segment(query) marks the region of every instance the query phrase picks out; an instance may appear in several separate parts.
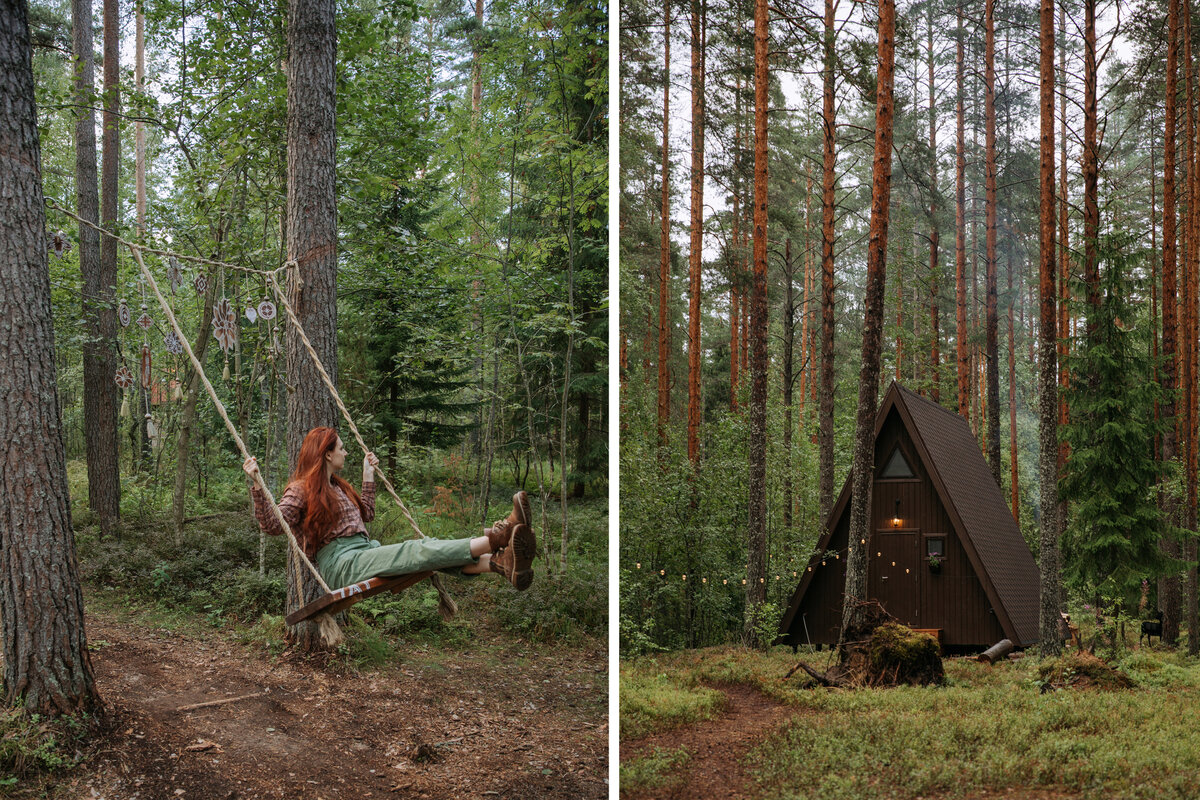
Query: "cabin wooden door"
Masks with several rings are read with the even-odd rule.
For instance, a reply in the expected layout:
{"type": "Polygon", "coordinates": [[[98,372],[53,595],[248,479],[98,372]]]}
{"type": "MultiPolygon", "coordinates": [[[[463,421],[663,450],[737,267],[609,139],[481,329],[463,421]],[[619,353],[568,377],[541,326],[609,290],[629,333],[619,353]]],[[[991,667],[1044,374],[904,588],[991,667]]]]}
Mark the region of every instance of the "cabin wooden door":
{"type": "Polygon", "coordinates": [[[868,583],[871,596],[879,601],[887,611],[901,622],[916,627],[921,627],[918,616],[919,600],[919,557],[918,546],[921,539],[919,529],[886,529],[876,531],[871,543],[868,583]]]}

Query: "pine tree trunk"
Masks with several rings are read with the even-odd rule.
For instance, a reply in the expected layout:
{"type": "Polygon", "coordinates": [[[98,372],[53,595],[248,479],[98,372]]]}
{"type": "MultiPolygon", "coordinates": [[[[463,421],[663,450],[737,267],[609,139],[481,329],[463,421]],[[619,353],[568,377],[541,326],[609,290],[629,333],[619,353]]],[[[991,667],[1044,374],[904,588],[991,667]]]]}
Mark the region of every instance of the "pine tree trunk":
{"type": "Polygon", "coordinates": [[[929,115],[930,183],[930,232],[929,243],[931,350],[931,397],[934,402],[940,402],[940,342],[939,319],[939,277],[938,250],[940,238],[937,216],[938,204],[937,122],[934,71],[933,38],[933,2],[927,5],[928,23],[927,54],[928,73],[929,115]]]}
{"type": "Polygon", "coordinates": [[[660,446],[666,444],[670,412],[669,405],[669,338],[670,250],[669,227],[670,221],[669,174],[669,136],[670,120],[669,111],[670,89],[670,4],[664,4],[664,80],[662,158],[662,195],[660,249],[657,390],[657,427],[660,446]]]}
{"type": "MultiPolygon", "coordinates": [[[[1178,62],[1179,19],[1178,0],[1168,0],[1168,40],[1165,83],[1163,250],[1162,325],[1162,354],[1163,366],[1161,382],[1165,400],[1162,405],[1163,434],[1162,439],[1162,460],[1169,463],[1176,459],[1176,423],[1175,419],[1177,311],[1175,158],[1176,102],[1178,62]]],[[[1168,575],[1158,580],[1159,609],[1163,612],[1163,640],[1174,643],[1178,638],[1180,615],[1180,589],[1178,575],[1168,575]]],[[[1172,524],[1178,524],[1178,509],[1168,491],[1161,494],[1165,519],[1172,524]]],[[[1159,545],[1168,558],[1180,558],[1180,543],[1171,536],[1164,536],[1159,545]]]]}
{"type": "Polygon", "coordinates": [[[790,537],[792,526],[792,442],[795,324],[796,305],[794,287],[794,269],[791,250],[791,238],[785,241],[784,270],[784,280],[785,298],[781,323],[783,348],[782,361],[782,390],[784,409],[783,447],[784,451],[783,499],[783,519],[785,536],[790,537]]]}
{"type": "MultiPolygon", "coordinates": [[[[287,253],[297,265],[288,281],[288,299],[324,367],[336,384],[337,378],[336,250],[335,137],[335,57],[336,53],[335,4],[332,0],[290,0],[288,31],[288,208],[287,253]]],[[[289,471],[294,470],[300,446],[307,433],[316,426],[337,426],[337,408],[293,326],[287,326],[286,369],[289,384],[296,389],[287,396],[288,433],[287,444],[289,471]]],[[[320,596],[319,587],[307,572],[298,571],[294,559],[289,559],[289,611],[320,596]],[[298,596],[295,590],[299,579],[303,579],[303,590],[298,596]]],[[[314,623],[301,623],[290,630],[302,650],[311,651],[321,648],[314,623]]]]}
{"type": "Polygon", "coordinates": [[[836,126],[834,96],[835,85],[834,16],[833,0],[825,0],[824,30],[823,101],[823,156],[821,312],[822,316],[819,408],[818,413],[819,504],[820,524],[825,525],[832,509],[834,489],[834,418],[834,347],[835,325],[834,290],[834,258],[835,162],[836,126]]]}
{"type": "MultiPolygon", "coordinates": [[[[102,122],[101,196],[100,217],[102,226],[108,231],[117,232],[119,193],[118,177],[120,159],[119,140],[120,89],[119,82],[119,0],[103,0],[103,68],[104,88],[102,122]]],[[[114,296],[118,273],[117,242],[112,237],[102,236],[100,242],[100,266],[97,286],[101,292],[106,287],[113,287],[114,296]]],[[[137,472],[141,464],[141,450],[135,447],[131,455],[137,472]]],[[[111,341],[117,342],[115,308],[110,312],[112,316],[111,341]]],[[[104,331],[107,314],[101,311],[98,318],[100,332],[104,331]]],[[[133,404],[135,408],[140,408],[140,388],[134,388],[134,395],[139,401],[133,404]]],[[[99,379],[111,380],[115,372],[115,353],[113,367],[107,378],[98,375],[99,379]]],[[[97,364],[95,369],[98,374],[100,368],[97,364]]]]}
{"type": "Polygon", "coordinates": [[[1019,526],[1020,520],[1018,455],[1017,450],[1016,377],[1015,365],[1016,337],[1015,312],[1016,298],[1013,292],[1013,277],[1014,267],[1012,263],[1011,252],[1009,250],[1008,277],[1009,310],[1008,318],[1010,333],[1010,344],[1008,358],[1008,392],[1010,432],[1009,442],[1010,448],[1010,488],[1012,513],[1019,526]]]}
{"type": "Polygon", "coordinates": [[[0,473],[0,508],[4,508],[0,552],[0,650],[3,654],[3,704],[23,707],[26,712],[47,715],[96,711],[100,707],[85,637],[84,612],[71,521],[57,387],[45,216],[31,57],[32,49],[24,2],[0,5],[0,109],[0,187],[0,317],[6,321],[0,330],[0,359],[8,368],[0,371],[0,439],[7,457],[0,473]]]}
{"type": "Polygon", "coordinates": [[[1097,118],[1097,79],[1095,13],[1095,0],[1084,0],[1084,135],[1082,164],[1084,221],[1083,236],[1084,253],[1083,264],[1088,316],[1085,332],[1089,342],[1095,330],[1100,300],[1100,290],[1097,242],[1099,226],[1098,181],[1097,118]]]}
{"type": "Polygon", "coordinates": [[[759,610],[766,598],[766,455],[767,309],[766,286],[767,266],[768,150],[767,146],[768,78],[768,19],[767,0],[756,0],[754,36],[755,100],[755,122],[754,145],[755,151],[753,237],[753,280],[750,329],[752,341],[751,368],[752,379],[749,436],[749,482],[748,555],[745,639],[750,647],[766,646],[770,640],[760,640],[756,622],[759,618],[759,610]]]}
{"type": "Polygon", "coordinates": [[[696,464],[699,456],[699,443],[698,436],[701,414],[700,374],[701,370],[701,333],[700,328],[704,209],[704,94],[705,90],[703,17],[702,0],[691,0],[691,102],[692,124],[691,159],[691,194],[689,267],[690,287],[689,293],[688,374],[688,409],[687,444],[689,460],[696,464]]]}
{"type": "MultiPolygon", "coordinates": [[[[1184,528],[1196,531],[1197,513],[1197,447],[1196,434],[1197,412],[1196,404],[1197,352],[1196,298],[1197,261],[1200,256],[1200,212],[1195,198],[1200,197],[1200,153],[1196,146],[1197,127],[1191,40],[1192,33],[1190,0],[1184,0],[1185,75],[1187,106],[1187,150],[1189,189],[1187,249],[1181,298],[1184,305],[1184,334],[1182,338],[1184,372],[1181,398],[1184,404],[1186,468],[1186,509],[1184,528]]],[[[1196,539],[1189,536],[1185,541],[1183,558],[1192,565],[1187,569],[1183,602],[1188,624],[1188,652],[1194,656],[1200,648],[1200,623],[1198,619],[1197,594],[1196,539]]]]}
{"type": "Polygon", "coordinates": [[[738,254],[740,238],[739,228],[741,215],[740,206],[741,183],[740,172],[736,167],[740,162],[741,134],[741,112],[740,105],[741,87],[739,78],[735,90],[735,129],[733,162],[735,166],[733,178],[731,237],[729,248],[730,278],[730,410],[736,413],[738,408],[739,360],[739,314],[741,277],[740,262],[738,254]]]}
{"type": "Polygon", "coordinates": [[[985,0],[985,73],[984,77],[985,95],[985,286],[986,297],[985,348],[987,406],[987,446],[988,460],[997,486],[1002,486],[1001,473],[1002,468],[1000,445],[998,312],[997,291],[997,188],[995,78],[995,0],[985,0]]]}
{"type": "MultiPolygon", "coordinates": [[[[185,513],[188,465],[190,457],[191,434],[195,423],[198,402],[201,389],[199,374],[190,370],[177,443],[176,466],[172,508],[173,530],[177,545],[182,544],[185,513]]],[[[217,281],[209,279],[200,325],[193,351],[199,361],[203,363],[210,338],[217,281]]],[[[264,470],[268,461],[264,454],[264,470]]]]}
{"type": "Polygon", "coordinates": [[[839,647],[844,643],[847,629],[855,623],[860,601],[866,598],[867,580],[867,553],[872,535],[871,500],[874,475],[874,435],[883,322],[893,129],[893,95],[895,40],[895,0],[879,0],[877,99],[875,126],[875,144],[872,175],[872,201],[868,245],[867,277],[861,363],[853,457],[845,591],[839,647]]]}
{"type": "MultiPolygon", "coordinates": [[[[1069,380],[1068,358],[1070,337],[1069,318],[1070,280],[1070,260],[1068,215],[1069,203],[1066,102],[1060,103],[1060,168],[1058,206],[1059,211],[1058,246],[1057,250],[1059,258],[1058,285],[1059,308],[1058,317],[1059,417],[1060,430],[1065,427],[1070,419],[1065,393],[1069,380]]],[[[1060,80],[1061,94],[1065,99],[1067,88],[1066,55],[1066,41],[1061,41],[1059,48],[1060,80]]],[[[1069,452],[1069,445],[1064,437],[1059,444],[1058,467],[1060,474],[1065,467],[1069,452]]],[[[1066,503],[1060,506],[1059,525],[1060,536],[1065,531],[1067,520],[1066,503]]],[[[1066,20],[1064,8],[1059,7],[1059,29],[1066,31],[1066,20]]]]}
{"type": "Polygon", "coordinates": [[[956,115],[956,236],[955,241],[956,273],[956,348],[958,403],[958,414],[970,420],[970,385],[967,320],[965,190],[965,163],[964,58],[964,36],[963,11],[961,3],[958,7],[958,34],[956,48],[956,80],[957,92],[956,115]]]}
{"type": "MultiPolygon", "coordinates": [[[[115,302],[116,271],[105,274],[102,269],[100,235],[94,228],[79,225],[79,257],[82,280],[83,319],[88,332],[84,344],[84,420],[88,470],[89,507],[97,513],[102,538],[116,533],[120,522],[120,494],[118,426],[119,390],[113,379],[117,369],[116,350],[117,324],[115,302]]],[[[99,225],[99,207],[94,102],[94,51],[91,0],[74,0],[72,6],[73,32],[73,51],[76,62],[75,83],[77,114],[75,124],[77,213],[84,220],[99,225]]]]}
{"type": "Polygon", "coordinates": [[[813,354],[810,346],[810,313],[813,306],[810,302],[813,272],[811,225],[811,203],[813,184],[811,172],[806,167],[807,185],[805,197],[805,215],[804,219],[805,247],[804,255],[805,263],[803,305],[801,311],[802,326],[801,337],[801,359],[800,363],[798,423],[799,429],[803,433],[805,423],[806,393],[809,387],[810,364],[813,354]]]}
{"type": "Polygon", "coordinates": [[[1060,626],[1060,578],[1057,477],[1057,412],[1056,337],[1057,331],[1055,282],[1056,260],[1055,244],[1054,151],[1054,25],[1052,0],[1040,0],[1040,159],[1039,239],[1040,251],[1039,276],[1040,311],[1039,359],[1039,406],[1040,534],[1039,564],[1040,574],[1040,633],[1039,652],[1043,657],[1061,653],[1060,626]]]}

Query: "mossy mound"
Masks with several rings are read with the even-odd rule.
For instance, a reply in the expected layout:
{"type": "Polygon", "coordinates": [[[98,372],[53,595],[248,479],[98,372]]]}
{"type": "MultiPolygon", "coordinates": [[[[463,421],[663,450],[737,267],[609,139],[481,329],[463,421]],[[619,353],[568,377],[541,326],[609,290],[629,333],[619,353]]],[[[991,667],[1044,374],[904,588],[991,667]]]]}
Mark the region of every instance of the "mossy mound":
{"type": "Polygon", "coordinates": [[[860,605],[857,624],[848,630],[840,662],[831,672],[831,676],[843,685],[874,687],[905,685],[941,685],[944,681],[945,675],[937,639],[927,634],[919,633],[898,622],[876,602],[869,601],[860,605]]]}
{"type": "Polygon", "coordinates": [[[1084,652],[1073,652],[1042,664],[1038,670],[1044,691],[1067,688],[1083,690],[1091,689],[1108,691],[1132,688],[1134,683],[1128,676],[1090,653],[1084,652]]]}

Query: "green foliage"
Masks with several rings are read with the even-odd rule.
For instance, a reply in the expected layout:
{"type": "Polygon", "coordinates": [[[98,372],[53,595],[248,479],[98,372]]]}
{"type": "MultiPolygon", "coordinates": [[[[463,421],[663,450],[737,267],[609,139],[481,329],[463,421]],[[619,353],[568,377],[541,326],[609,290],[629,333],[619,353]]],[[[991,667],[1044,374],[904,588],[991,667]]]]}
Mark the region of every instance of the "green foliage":
{"type": "Polygon", "coordinates": [[[631,740],[682,725],[712,718],[724,708],[725,696],[718,690],[695,685],[689,686],[682,684],[678,677],[664,672],[655,672],[656,662],[650,661],[623,667],[620,682],[620,736],[631,740]]]}
{"type": "Polygon", "coordinates": [[[690,763],[692,753],[684,746],[673,750],[668,750],[655,746],[646,754],[620,764],[620,787],[623,792],[642,792],[655,789],[669,789],[682,783],[684,776],[681,772],[690,763]]]}
{"type": "Polygon", "coordinates": [[[54,720],[44,719],[37,715],[28,715],[20,708],[0,709],[0,795],[5,794],[5,787],[15,785],[19,780],[39,773],[56,771],[74,766],[78,759],[76,744],[86,733],[89,720],[66,717],[54,720]]]}
{"type": "Polygon", "coordinates": [[[1137,260],[1126,253],[1130,245],[1125,237],[1112,237],[1101,241],[1101,299],[1097,309],[1087,309],[1089,332],[1070,361],[1072,375],[1067,396],[1071,422],[1063,432],[1072,452],[1059,487],[1062,498],[1072,503],[1071,523],[1063,540],[1064,575],[1078,591],[1114,594],[1133,591],[1143,577],[1158,575],[1167,567],[1157,545],[1164,530],[1154,488],[1166,470],[1154,452],[1154,436],[1163,429],[1155,420],[1154,406],[1164,396],[1153,378],[1146,331],[1150,323],[1131,302],[1137,286],[1134,276],[1137,260]]]}
{"type": "Polygon", "coordinates": [[[606,603],[597,602],[598,598],[607,598],[608,574],[606,564],[585,563],[574,564],[566,573],[552,576],[540,575],[526,592],[518,592],[506,586],[491,588],[494,604],[493,615],[505,629],[538,641],[569,641],[583,635],[600,638],[606,636],[608,619],[606,603]]]}

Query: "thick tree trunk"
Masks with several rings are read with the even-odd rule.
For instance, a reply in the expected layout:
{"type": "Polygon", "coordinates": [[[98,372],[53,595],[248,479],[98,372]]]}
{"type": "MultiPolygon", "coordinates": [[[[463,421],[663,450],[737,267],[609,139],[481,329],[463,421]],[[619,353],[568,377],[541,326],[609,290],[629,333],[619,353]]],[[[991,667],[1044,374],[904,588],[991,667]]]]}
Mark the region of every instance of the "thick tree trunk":
{"type": "Polygon", "coordinates": [[[670,90],[670,4],[664,4],[664,80],[662,158],[662,187],[660,251],[658,343],[657,384],[657,427],[660,446],[666,443],[670,412],[669,405],[669,331],[668,324],[670,285],[670,242],[669,235],[670,213],[669,180],[669,137],[670,119],[669,112],[670,90]]]}
{"type": "MultiPolygon", "coordinates": [[[[1069,413],[1065,393],[1069,380],[1068,360],[1070,336],[1069,322],[1070,276],[1070,259],[1068,218],[1069,204],[1067,161],[1067,126],[1066,117],[1067,105],[1064,100],[1060,105],[1060,165],[1058,207],[1059,211],[1058,244],[1059,269],[1058,274],[1058,344],[1057,351],[1059,371],[1059,429],[1065,428],[1069,420],[1069,413]]],[[[1066,97],[1067,83],[1066,60],[1066,44],[1063,40],[1059,45],[1060,83],[1062,98],[1066,97]]],[[[1058,468],[1061,474],[1069,455],[1069,445],[1064,437],[1059,444],[1058,468]]],[[[1067,519],[1066,503],[1060,505],[1059,524],[1060,536],[1065,530],[1067,519]]],[[[1060,30],[1066,30],[1066,20],[1064,8],[1059,8],[1060,30]]]]}
{"type": "Polygon", "coordinates": [[[956,275],[956,346],[958,413],[965,418],[970,419],[970,359],[968,348],[966,268],[965,179],[965,166],[964,57],[964,36],[963,11],[961,3],[958,7],[958,34],[956,48],[956,80],[957,92],[956,115],[956,234],[955,239],[956,275]]]}
{"type": "Polygon", "coordinates": [[[874,438],[883,320],[893,129],[893,95],[895,40],[895,0],[879,0],[877,102],[872,180],[872,201],[868,245],[867,279],[861,365],[852,467],[852,481],[845,590],[839,648],[844,641],[847,629],[856,623],[855,615],[866,598],[867,582],[867,553],[871,538],[871,499],[874,476],[874,438]]]}
{"type": "MultiPolygon", "coordinates": [[[[287,247],[289,259],[297,264],[288,281],[288,299],[324,367],[336,384],[337,376],[336,254],[335,133],[335,61],[337,41],[334,0],[290,0],[288,32],[288,210],[287,247]]],[[[300,446],[307,433],[316,426],[337,426],[337,408],[293,326],[287,326],[287,382],[296,389],[287,396],[288,433],[287,444],[289,470],[294,470],[300,446]]],[[[319,596],[319,587],[308,573],[298,571],[294,559],[289,559],[289,611],[319,596]],[[295,590],[299,579],[303,579],[303,591],[298,595],[295,590]]],[[[304,651],[320,648],[314,623],[301,623],[290,631],[304,651]]]]}
{"type": "MultiPolygon", "coordinates": [[[[120,89],[119,78],[119,0],[103,0],[103,68],[104,88],[102,124],[101,199],[100,216],[102,227],[116,233],[118,222],[120,145],[119,140],[120,89]]],[[[98,287],[113,287],[114,294],[118,274],[117,243],[113,238],[105,236],[100,239],[100,263],[98,287]]],[[[112,314],[110,341],[115,342],[117,333],[115,311],[104,309],[98,316],[99,328],[103,332],[108,314],[112,314]]],[[[136,471],[142,464],[141,449],[135,449],[132,456],[136,471]]],[[[134,395],[139,400],[133,404],[135,409],[140,408],[140,389],[134,388],[134,395]]],[[[107,380],[111,380],[115,370],[114,365],[107,380]]],[[[99,373],[100,364],[94,368],[99,373]]]]}
{"type": "MultiPolygon", "coordinates": [[[[115,262],[108,262],[114,268],[111,273],[104,273],[99,232],[90,227],[79,225],[79,257],[82,280],[83,319],[88,333],[84,343],[84,420],[88,470],[89,507],[97,514],[102,538],[116,533],[120,520],[120,498],[118,420],[119,390],[114,381],[117,366],[116,353],[115,262]]],[[[94,53],[91,0],[73,0],[72,9],[77,114],[75,123],[77,212],[81,218],[94,224],[99,224],[99,207],[94,102],[94,53]]]]}
{"type": "MultiPolygon", "coordinates": [[[[1164,430],[1162,438],[1162,460],[1169,463],[1176,459],[1176,423],[1175,418],[1177,317],[1175,151],[1177,73],[1178,68],[1179,13],[1178,0],[1168,0],[1168,39],[1165,84],[1163,251],[1162,323],[1163,327],[1162,344],[1163,367],[1161,382],[1165,398],[1161,408],[1164,430]]],[[[1163,640],[1172,643],[1178,639],[1180,616],[1180,583],[1177,575],[1169,575],[1158,579],[1159,608],[1163,613],[1163,640]]],[[[1161,492],[1164,515],[1169,523],[1178,524],[1178,510],[1168,491],[1161,492]]],[[[1167,557],[1178,559],[1181,554],[1179,542],[1172,536],[1164,536],[1159,545],[1167,557]]]]}
{"type": "Polygon", "coordinates": [[[751,360],[752,383],[749,434],[749,489],[748,556],[745,639],[750,647],[769,645],[769,640],[759,640],[759,610],[766,598],[766,449],[767,317],[766,278],[767,274],[768,170],[767,126],[768,98],[768,17],[767,0],[756,0],[754,37],[755,99],[755,122],[754,145],[755,151],[753,237],[753,286],[751,298],[751,332],[753,342],[751,360]]]}
{"type": "Polygon", "coordinates": [[[704,208],[704,139],[705,89],[703,0],[691,0],[691,104],[692,122],[691,161],[691,193],[689,269],[690,285],[689,296],[688,365],[689,363],[687,445],[689,458],[694,464],[699,458],[699,430],[701,415],[701,337],[700,322],[704,208]]]}
{"type": "Polygon", "coordinates": [[[1040,0],[1040,216],[1039,235],[1040,253],[1039,276],[1040,313],[1039,362],[1039,458],[1041,503],[1039,564],[1040,572],[1040,634],[1039,653],[1043,656],[1061,653],[1060,626],[1060,578],[1057,480],[1056,313],[1055,273],[1054,124],[1054,28],[1052,0],[1040,0]]]}
{"type": "Polygon", "coordinates": [[[835,324],[834,293],[834,259],[835,231],[834,226],[836,161],[835,157],[836,129],[834,98],[835,85],[834,18],[833,0],[825,0],[824,27],[823,106],[822,123],[823,145],[821,300],[822,325],[821,334],[820,388],[818,416],[819,504],[820,524],[825,525],[832,509],[834,489],[834,346],[835,324]]]}
{"type": "Polygon", "coordinates": [[[0,4],[0,109],[0,208],[0,317],[6,321],[0,330],[0,404],[0,437],[6,456],[0,475],[0,508],[4,508],[0,540],[0,650],[3,654],[3,703],[8,706],[22,705],[27,712],[48,715],[95,711],[100,707],[86,642],[83,604],[71,523],[56,375],[45,216],[31,57],[32,50],[24,2],[0,4]]]}
{"type": "Polygon", "coordinates": [[[987,451],[989,464],[998,487],[1002,485],[1001,474],[1002,467],[1000,446],[998,317],[997,296],[997,187],[995,77],[995,0],[985,0],[985,72],[984,77],[985,99],[985,275],[986,308],[985,339],[987,436],[987,451]]]}

